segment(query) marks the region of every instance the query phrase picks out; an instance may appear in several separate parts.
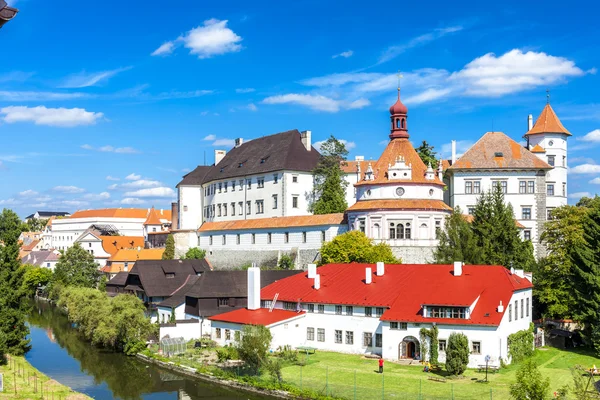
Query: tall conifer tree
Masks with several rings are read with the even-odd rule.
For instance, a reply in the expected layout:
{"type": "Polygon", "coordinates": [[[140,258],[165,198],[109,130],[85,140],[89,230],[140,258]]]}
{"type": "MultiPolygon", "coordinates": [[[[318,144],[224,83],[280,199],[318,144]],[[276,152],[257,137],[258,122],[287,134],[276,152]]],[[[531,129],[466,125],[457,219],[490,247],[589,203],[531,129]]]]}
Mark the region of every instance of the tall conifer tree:
{"type": "Polygon", "coordinates": [[[343,172],[341,168],[346,160],[348,153],[344,144],[331,135],[321,146],[321,157],[317,165],[313,171],[314,183],[314,196],[308,210],[315,214],[319,214],[340,213],[345,211],[347,207],[346,197],[346,187],[348,183],[344,178],[343,172]]]}

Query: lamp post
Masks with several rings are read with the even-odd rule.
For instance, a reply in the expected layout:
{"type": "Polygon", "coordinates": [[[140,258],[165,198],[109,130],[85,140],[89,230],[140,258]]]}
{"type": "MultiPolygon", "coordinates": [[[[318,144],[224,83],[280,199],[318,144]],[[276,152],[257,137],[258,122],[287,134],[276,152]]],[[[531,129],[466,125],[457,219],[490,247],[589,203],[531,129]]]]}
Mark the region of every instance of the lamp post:
{"type": "Polygon", "coordinates": [[[489,355],[487,355],[485,356],[486,368],[486,376],[485,380],[487,383],[488,379],[488,364],[491,358],[489,355]]]}
{"type": "Polygon", "coordinates": [[[0,29],[7,22],[11,20],[18,13],[18,9],[14,8],[8,6],[5,0],[0,0],[0,29]]]}

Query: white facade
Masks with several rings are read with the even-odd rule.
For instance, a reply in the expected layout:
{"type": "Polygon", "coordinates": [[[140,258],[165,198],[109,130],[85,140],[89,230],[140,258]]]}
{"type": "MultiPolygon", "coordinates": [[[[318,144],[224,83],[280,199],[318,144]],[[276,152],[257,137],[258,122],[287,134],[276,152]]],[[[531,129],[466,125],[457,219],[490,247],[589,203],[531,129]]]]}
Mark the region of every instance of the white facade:
{"type": "Polygon", "coordinates": [[[94,256],[94,261],[99,265],[99,269],[105,266],[108,259],[111,255],[105,251],[102,240],[98,238],[91,233],[86,233],[74,242],[79,243],[82,248],[89,253],[94,256]]]}
{"type": "Polygon", "coordinates": [[[546,205],[548,211],[567,204],[567,196],[568,192],[567,181],[567,171],[568,167],[567,160],[567,135],[559,133],[547,133],[543,134],[529,135],[529,143],[530,149],[538,145],[544,149],[546,153],[535,153],[538,157],[555,168],[547,172],[546,179],[546,194],[547,192],[546,205]]]}
{"type": "Polygon", "coordinates": [[[193,186],[186,186],[180,185],[178,189],[179,225],[178,229],[185,230],[195,230],[202,225],[203,219],[203,203],[204,191],[201,185],[193,186]]]}
{"type": "Polygon", "coordinates": [[[90,226],[95,224],[100,225],[112,225],[117,228],[120,234],[124,236],[143,236],[144,232],[143,227],[146,218],[121,218],[99,217],[87,217],[85,218],[74,218],[56,219],[52,222],[51,243],[51,247],[61,250],[66,250],[71,247],[75,242],[90,226]]]}
{"type": "MultiPolygon", "coordinates": [[[[167,323],[170,321],[173,309],[170,307],[157,306],[157,314],[158,322],[163,323],[167,323]]],[[[175,313],[175,320],[181,320],[187,319],[185,312],[185,301],[174,309],[175,313]]],[[[151,321],[154,322],[156,321],[151,321]]]]}

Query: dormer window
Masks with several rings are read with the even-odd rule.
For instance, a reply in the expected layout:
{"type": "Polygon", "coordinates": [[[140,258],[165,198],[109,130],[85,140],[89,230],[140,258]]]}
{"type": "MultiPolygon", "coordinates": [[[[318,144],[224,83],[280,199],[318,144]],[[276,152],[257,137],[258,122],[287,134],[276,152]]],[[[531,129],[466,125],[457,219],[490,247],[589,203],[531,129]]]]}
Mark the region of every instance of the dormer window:
{"type": "Polygon", "coordinates": [[[468,319],[467,314],[467,307],[450,307],[430,306],[426,306],[425,317],[430,318],[436,318],[459,319],[468,319]]]}
{"type": "Polygon", "coordinates": [[[241,168],[243,165],[243,163],[239,163],[238,166],[238,168],[241,168]]]}
{"type": "Polygon", "coordinates": [[[175,276],[175,274],[173,273],[167,273],[166,272],[165,277],[171,279],[169,278],[174,278],[175,276]]]}
{"type": "Polygon", "coordinates": [[[261,158],[260,162],[261,164],[265,163],[266,159],[265,161],[265,158],[261,158]]]}

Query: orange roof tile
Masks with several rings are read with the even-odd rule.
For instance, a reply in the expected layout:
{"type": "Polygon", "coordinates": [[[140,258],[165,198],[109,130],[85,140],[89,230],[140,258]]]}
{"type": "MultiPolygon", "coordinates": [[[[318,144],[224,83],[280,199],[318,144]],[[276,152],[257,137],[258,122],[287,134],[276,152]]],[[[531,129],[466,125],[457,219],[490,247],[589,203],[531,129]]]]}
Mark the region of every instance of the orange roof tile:
{"type": "Polygon", "coordinates": [[[26,251],[32,251],[40,242],[41,241],[37,239],[32,241],[29,244],[21,247],[21,250],[26,251]]]}
{"type": "MultiPolygon", "coordinates": [[[[122,263],[115,263],[113,264],[104,266],[101,270],[102,272],[106,273],[115,274],[121,272],[125,270],[124,264],[122,263]]],[[[132,271],[130,270],[132,269],[134,264],[130,264],[132,265],[128,265],[128,271],[132,271]]]]}
{"type": "MultiPolygon", "coordinates": [[[[374,179],[369,181],[363,180],[359,181],[356,186],[361,185],[384,184],[388,183],[395,184],[408,182],[413,183],[420,183],[444,185],[439,179],[436,172],[433,180],[425,180],[425,174],[427,167],[417,153],[408,139],[404,138],[397,138],[390,141],[378,161],[371,165],[374,173],[374,179]],[[394,165],[399,156],[403,157],[407,165],[411,164],[412,170],[412,178],[410,181],[396,180],[390,180],[387,176],[389,165],[394,165]]],[[[364,178],[364,174],[367,168],[361,170],[362,178],[364,178]]],[[[431,166],[433,167],[435,172],[435,166],[431,166]]]]}
{"type": "MultiPolygon", "coordinates": [[[[149,213],[149,209],[121,208],[114,208],[112,209],[103,209],[83,210],[77,211],[70,216],[69,219],[80,218],[95,218],[99,217],[110,218],[133,218],[146,219],[149,213]]],[[[163,210],[157,211],[159,217],[171,221],[171,209],[168,210],[163,210]]]]}
{"type": "Polygon", "coordinates": [[[281,228],[290,227],[312,226],[329,225],[338,225],[344,222],[344,213],[336,213],[334,214],[315,215],[265,218],[233,221],[213,222],[205,222],[199,229],[199,231],[215,231],[232,230],[255,229],[281,228]]]}
{"type": "Polygon", "coordinates": [[[46,227],[51,227],[52,225],[52,221],[56,219],[56,217],[55,216],[51,216],[48,220],[46,224],[46,227]]]}
{"type": "Polygon", "coordinates": [[[164,248],[156,248],[152,249],[140,249],[139,251],[136,249],[120,249],[113,255],[109,259],[110,261],[115,262],[124,261],[130,262],[134,262],[140,260],[160,260],[165,250],[164,248]]]}
{"type": "Polygon", "coordinates": [[[372,210],[431,210],[452,211],[452,208],[446,204],[442,200],[418,199],[391,199],[389,200],[365,200],[359,201],[350,207],[349,207],[347,211],[372,210]]]}
{"type": "Polygon", "coordinates": [[[516,169],[551,169],[552,167],[515,141],[502,132],[488,132],[481,138],[449,168],[450,170],[467,169],[499,169],[503,168],[516,169]]]}
{"type": "Polygon", "coordinates": [[[153,208],[152,208],[148,214],[146,221],[145,220],[144,225],[162,225],[161,221],[157,211],[153,208]]]}
{"type": "Polygon", "coordinates": [[[530,151],[533,153],[544,153],[547,151],[543,148],[538,144],[536,144],[530,151]]]}
{"type": "MultiPolygon", "coordinates": [[[[469,214],[463,214],[463,218],[469,223],[472,223],[474,219],[474,216],[469,214]]],[[[520,223],[520,222],[515,219],[515,225],[520,229],[525,229],[526,227],[520,223]]]]}
{"type": "Polygon", "coordinates": [[[139,236],[102,236],[98,237],[102,240],[102,246],[104,250],[112,256],[116,254],[118,250],[125,249],[133,249],[144,246],[144,237],[139,236]]]}
{"type": "Polygon", "coordinates": [[[341,166],[342,171],[345,173],[356,173],[357,171],[357,166],[360,166],[361,175],[362,174],[366,171],[368,164],[371,161],[345,161],[341,166]]]}
{"type": "Polygon", "coordinates": [[[551,104],[546,104],[540,115],[531,130],[528,131],[525,135],[539,134],[546,133],[562,133],[571,136],[571,133],[564,127],[554,111],[550,105],[551,104]]]}

